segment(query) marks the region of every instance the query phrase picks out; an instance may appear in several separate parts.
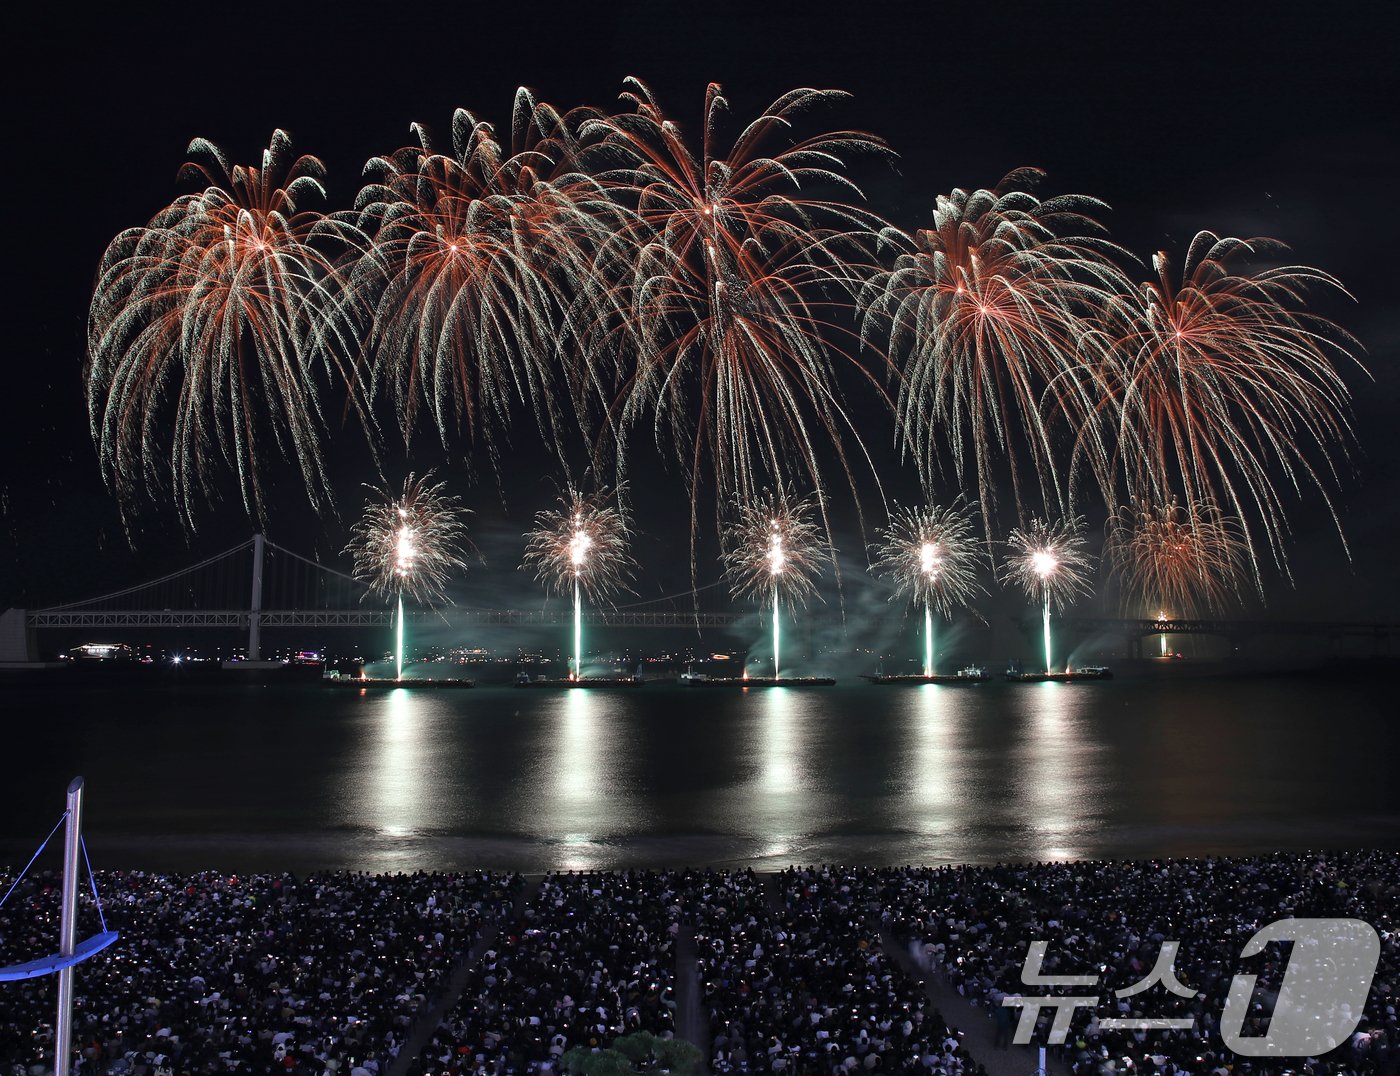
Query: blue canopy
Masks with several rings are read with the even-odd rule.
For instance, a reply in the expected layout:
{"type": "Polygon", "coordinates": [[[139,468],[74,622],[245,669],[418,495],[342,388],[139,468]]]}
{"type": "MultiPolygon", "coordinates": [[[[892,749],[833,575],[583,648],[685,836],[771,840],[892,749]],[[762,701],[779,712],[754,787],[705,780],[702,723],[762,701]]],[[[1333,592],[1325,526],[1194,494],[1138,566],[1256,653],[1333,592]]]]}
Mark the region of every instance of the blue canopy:
{"type": "Polygon", "coordinates": [[[0,982],[24,980],[53,973],[76,964],[94,955],[114,943],[118,938],[118,931],[105,931],[80,942],[71,956],[55,954],[24,963],[0,968],[0,982]]]}

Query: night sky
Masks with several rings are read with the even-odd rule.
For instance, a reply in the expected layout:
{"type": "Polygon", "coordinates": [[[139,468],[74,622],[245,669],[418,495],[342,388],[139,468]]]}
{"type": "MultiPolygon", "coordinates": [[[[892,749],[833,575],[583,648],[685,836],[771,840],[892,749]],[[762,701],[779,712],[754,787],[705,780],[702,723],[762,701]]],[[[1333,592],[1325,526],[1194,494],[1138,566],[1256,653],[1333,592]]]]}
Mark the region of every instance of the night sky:
{"type": "MultiPolygon", "coordinates": [[[[9,35],[8,306],[5,391],[0,400],[0,605],[41,606],[116,587],[231,545],[251,532],[231,481],[194,536],[182,532],[173,513],[143,515],[130,543],[97,468],[81,382],[86,315],[95,269],[108,240],[190,189],[175,182],[191,137],[207,136],[240,162],[254,160],[278,126],[328,165],[331,208],[350,207],[365,159],[410,143],[413,120],[445,133],[459,105],[505,123],[515,87],[528,84],[556,106],[612,105],[627,74],[651,83],[675,119],[695,124],[708,80],[723,83],[736,119],[746,119],[792,86],[845,88],[855,99],[813,123],[861,127],[886,139],[899,156],[893,166],[870,160],[853,168],[876,210],[909,230],[927,222],[935,195],[956,186],[990,186],[1015,166],[1036,165],[1050,174],[1040,193],[1084,192],[1109,202],[1112,237],[1144,259],[1159,247],[1179,254],[1195,231],[1276,236],[1292,245],[1296,260],[1339,275],[1358,301],[1324,308],[1364,342],[1370,374],[1350,373],[1359,442],[1336,499],[1352,556],[1350,562],[1316,494],[1294,500],[1293,587],[1270,574],[1267,614],[1395,620],[1400,479],[1396,217],[1390,203],[1400,171],[1400,19],[1393,4],[894,4],[617,4],[377,5],[372,15],[310,5],[183,5],[157,17],[134,5],[109,5],[94,15],[58,5],[22,16],[9,35]]],[[[537,441],[521,428],[500,480],[459,455],[446,461],[425,436],[408,459],[390,443],[389,472],[438,465],[474,510],[496,573],[513,571],[509,541],[554,494],[555,475],[537,441]]],[[[316,519],[288,467],[274,466],[272,537],[292,548],[330,558],[343,544],[368,474],[353,429],[331,440],[339,519],[316,519]]],[[[641,472],[651,492],[638,507],[644,596],[684,582],[685,496],[679,475],[641,472]]],[[[879,444],[890,493],[906,503],[917,496],[912,474],[879,444]]],[[[838,542],[855,557],[859,542],[852,513],[837,522],[838,542]]],[[[886,441],[890,421],[855,397],[870,413],[871,442],[886,441]]]]}

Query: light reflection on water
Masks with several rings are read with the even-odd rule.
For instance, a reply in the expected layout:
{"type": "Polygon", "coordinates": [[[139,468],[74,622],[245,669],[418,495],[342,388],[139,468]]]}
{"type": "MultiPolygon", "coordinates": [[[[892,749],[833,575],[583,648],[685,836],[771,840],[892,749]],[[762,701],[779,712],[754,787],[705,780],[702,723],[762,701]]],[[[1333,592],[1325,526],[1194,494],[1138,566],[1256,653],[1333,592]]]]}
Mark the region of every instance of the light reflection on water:
{"type": "Polygon", "coordinates": [[[1098,750],[1082,717],[1089,700],[1079,686],[1049,682],[1027,686],[1020,741],[1015,749],[1017,779],[1014,786],[1015,819],[1026,829],[1028,857],[1038,860],[1082,858],[1087,852],[1076,844],[1076,836],[1089,831],[1103,776],[1095,769],[1098,750]]]}
{"type": "Polygon", "coordinates": [[[966,688],[929,684],[904,691],[903,706],[897,711],[909,745],[901,759],[902,778],[909,815],[916,831],[924,840],[946,834],[952,830],[962,809],[969,806],[970,792],[960,778],[963,772],[954,762],[960,728],[966,719],[968,692],[966,688]]]}
{"type": "Polygon", "coordinates": [[[14,771],[0,811],[0,862],[29,851],[71,775],[82,772],[90,790],[91,844],[101,838],[111,865],[405,869],[486,866],[532,870],[637,865],[988,861],[1376,845],[1400,847],[1400,791],[1385,765],[1400,749],[1400,726],[1381,710],[1390,685],[1299,679],[1289,684],[1247,679],[1171,684],[921,686],[912,688],[756,689],[741,693],[651,685],[640,691],[479,689],[463,691],[200,690],[7,694],[6,713],[63,714],[63,720],[5,721],[6,744],[30,763],[14,771]]]}

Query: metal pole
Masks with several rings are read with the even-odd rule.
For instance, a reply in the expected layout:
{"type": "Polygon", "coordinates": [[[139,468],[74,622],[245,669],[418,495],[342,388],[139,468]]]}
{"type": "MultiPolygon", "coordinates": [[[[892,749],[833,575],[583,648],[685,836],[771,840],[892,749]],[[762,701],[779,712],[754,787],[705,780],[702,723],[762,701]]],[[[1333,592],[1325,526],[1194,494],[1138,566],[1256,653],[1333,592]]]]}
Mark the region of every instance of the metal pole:
{"type": "Polygon", "coordinates": [[[253,563],[247,656],[250,661],[260,660],[260,614],[262,607],[264,547],[264,536],[257,532],[253,537],[253,563]]]}
{"type": "MultiPolygon", "coordinates": [[[[75,776],[67,790],[67,806],[64,844],[60,941],[60,954],[65,957],[73,955],[76,945],[77,911],[83,779],[75,776]]],[[[70,1076],[72,1056],[72,1012],[74,967],[70,965],[58,971],[58,994],[55,1045],[55,1076],[70,1076]]]]}

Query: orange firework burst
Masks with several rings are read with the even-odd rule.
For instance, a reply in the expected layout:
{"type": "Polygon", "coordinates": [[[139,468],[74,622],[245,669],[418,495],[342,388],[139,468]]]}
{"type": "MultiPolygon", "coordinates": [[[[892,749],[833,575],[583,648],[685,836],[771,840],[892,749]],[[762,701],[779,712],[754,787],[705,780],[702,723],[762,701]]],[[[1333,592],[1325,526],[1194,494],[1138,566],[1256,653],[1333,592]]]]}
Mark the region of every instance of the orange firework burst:
{"type": "Polygon", "coordinates": [[[1329,503],[1327,489],[1336,479],[1331,454],[1350,441],[1349,394],[1337,366],[1355,363],[1356,341],[1329,321],[1304,309],[1305,294],[1315,287],[1343,290],[1331,275],[1301,265],[1251,271],[1235,267],[1240,258],[1284,250],[1274,239],[1221,239],[1203,231],[1191,243],[1178,277],[1164,252],[1152,259],[1158,276],[1115,303],[1112,320],[1118,334],[1112,359],[1099,370],[1100,413],[1117,426],[1116,465],[1131,495],[1144,502],[1162,502],[1179,495],[1185,505],[1215,505],[1237,521],[1257,582],[1260,561],[1250,524],[1253,519],[1262,530],[1276,562],[1286,570],[1282,541],[1287,529],[1277,475],[1295,488],[1310,483],[1329,503]]]}
{"type": "Polygon", "coordinates": [[[190,526],[197,501],[208,492],[213,448],[237,472],[248,513],[262,516],[261,468],[267,435],[296,458],[313,504],[323,504],[320,403],[312,362],[344,326],[331,309],[337,273],[315,241],[332,231],[324,214],[300,207],[308,196],[324,197],[322,162],[308,155],[293,159],[289,136],[276,130],[259,167],[229,166],[222,150],[201,138],[188,148],[202,159],[185,164],[180,175],[198,178],[204,189],[176,200],[144,226],[121,232],[104,253],[90,309],[86,378],[90,420],[107,482],[125,499],[173,479],[175,499],[190,526]]]}
{"type": "MultiPolygon", "coordinates": [[[[752,497],[759,479],[797,472],[820,491],[819,440],[831,443],[849,474],[842,434],[851,427],[834,374],[832,340],[841,334],[834,308],[850,307],[850,289],[879,226],[878,217],[841,199],[860,195],[845,173],[848,157],[885,150],[871,134],[837,130],[799,139],[789,136],[800,114],[843,93],[798,89],[781,96],[727,148],[718,142],[727,102],[715,83],[708,87],[698,147],[689,144],[646,86],[632,78],[624,98],[635,111],[603,120],[602,152],[622,156],[622,164],[599,175],[638,217],[634,271],[615,285],[628,296],[621,328],[613,327],[611,350],[620,360],[620,412],[624,425],[650,422],[660,443],[670,439],[694,493],[708,462],[714,476],[718,503],[752,497]]],[[[866,371],[839,347],[834,352],[866,371]]]]}
{"type": "Polygon", "coordinates": [[[513,405],[524,405],[558,449],[561,429],[556,399],[580,396],[581,386],[570,367],[555,360],[569,358],[576,327],[597,321],[599,259],[624,223],[623,214],[601,186],[579,169],[578,129],[596,113],[583,109],[563,116],[522,89],[516,96],[510,148],[503,145],[492,125],[461,109],[453,117],[451,155],[437,152],[425,127],[413,126],[421,144],[369,162],[366,170],[374,177],[357,198],[358,228],[370,238],[352,272],[351,304],[369,323],[368,346],[375,389],[390,387],[408,438],[420,407],[427,407],[444,442],[461,422],[490,446],[493,433],[508,422],[513,405]],[[568,377],[564,392],[559,387],[561,368],[568,377]]]}
{"type": "Polygon", "coordinates": [[[1111,259],[1118,249],[1101,238],[1102,230],[1089,214],[1105,211],[1105,204],[1083,196],[1063,196],[1043,201],[1022,189],[1042,174],[1030,168],[1008,174],[994,190],[956,191],[937,199],[933,227],[906,236],[892,230],[887,233],[902,250],[891,269],[875,277],[866,293],[866,334],[871,337],[889,328],[891,354],[905,353],[898,405],[901,438],[930,482],[937,469],[942,438],[946,438],[958,476],[975,475],[983,518],[990,531],[994,517],[995,459],[1006,456],[1018,518],[1024,513],[1020,462],[1027,459],[1034,468],[1046,508],[1060,504],[1060,486],[1050,444],[1053,424],[1081,413],[1086,407],[1070,374],[1096,344],[1085,319],[1123,285],[1123,276],[1111,259]]]}
{"type": "Polygon", "coordinates": [[[1248,555],[1240,523],[1221,514],[1212,503],[1183,505],[1173,499],[1159,504],[1136,502],[1120,507],[1110,523],[1106,557],[1122,587],[1125,602],[1134,597],[1152,609],[1170,609],[1175,616],[1191,616],[1202,607],[1217,611],[1239,596],[1246,576],[1248,555]]]}

